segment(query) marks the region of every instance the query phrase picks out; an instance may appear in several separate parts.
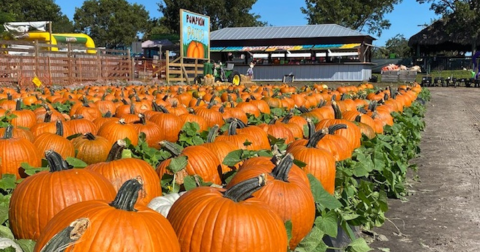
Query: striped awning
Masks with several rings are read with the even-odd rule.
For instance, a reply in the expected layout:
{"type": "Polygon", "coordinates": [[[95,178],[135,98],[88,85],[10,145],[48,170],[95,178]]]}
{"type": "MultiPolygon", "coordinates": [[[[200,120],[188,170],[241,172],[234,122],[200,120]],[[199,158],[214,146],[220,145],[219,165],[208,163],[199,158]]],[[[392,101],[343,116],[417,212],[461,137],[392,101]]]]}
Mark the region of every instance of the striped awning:
{"type": "Polygon", "coordinates": [[[351,44],[328,44],[306,45],[288,45],[266,46],[241,46],[219,47],[211,47],[210,50],[212,52],[239,52],[243,51],[262,52],[270,52],[291,51],[314,50],[342,49],[356,49],[362,44],[358,43],[353,43],[351,44]]]}
{"type": "Polygon", "coordinates": [[[211,47],[210,50],[212,52],[220,52],[226,47],[211,47]]]}

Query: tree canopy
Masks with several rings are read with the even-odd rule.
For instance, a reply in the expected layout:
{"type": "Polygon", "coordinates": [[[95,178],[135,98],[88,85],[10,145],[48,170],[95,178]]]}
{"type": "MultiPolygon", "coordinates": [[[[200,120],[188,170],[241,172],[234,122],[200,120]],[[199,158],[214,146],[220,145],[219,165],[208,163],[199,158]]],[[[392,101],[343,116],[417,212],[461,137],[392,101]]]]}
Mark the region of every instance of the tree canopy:
{"type": "Polygon", "coordinates": [[[74,24],[75,31],[87,34],[93,38],[97,46],[104,46],[111,48],[120,45],[128,45],[137,40],[137,34],[145,32],[148,26],[149,14],[143,5],[129,3],[125,0],[86,0],[81,7],[76,9],[74,16],[74,24]]]}
{"type": "Polygon", "coordinates": [[[227,27],[238,27],[261,26],[266,25],[266,22],[259,21],[260,16],[250,12],[257,0],[164,0],[158,4],[159,10],[163,15],[163,19],[160,19],[160,24],[168,29],[170,33],[179,33],[180,25],[180,20],[179,13],[180,9],[185,9],[190,11],[208,16],[210,16],[211,30],[215,30],[227,27]]]}
{"type": "Polygon", "coordinates": [[[9,22],[16,21],[20,22],[35,21],[52,21],[52,28],[53,32],[73,32],[73,23],[68,18],[68,17],[61,12],[61,8],[52,0],[0,0],[0,22],[9,22]]]}
{"type": "Polygon", "coordinates": [[[403,0],[305,0],[306,4],[305,8],[301,8],[302,13],[307,15],[308,24],[316,24],[335,23],[356,30],[368,32],[370,34],[380,36],[384,29],[388,29],[391,25],[390,21],[384,18],[384,15],[393,11],[394,5],[401,3],[403,0]]]}

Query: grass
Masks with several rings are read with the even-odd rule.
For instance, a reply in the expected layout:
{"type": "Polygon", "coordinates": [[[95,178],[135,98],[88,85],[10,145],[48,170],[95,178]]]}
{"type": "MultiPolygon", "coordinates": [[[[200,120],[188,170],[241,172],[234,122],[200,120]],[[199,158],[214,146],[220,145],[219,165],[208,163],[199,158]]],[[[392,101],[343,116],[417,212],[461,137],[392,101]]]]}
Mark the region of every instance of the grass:
{"type": "MultiPolygon", "coordinates": [[[[440,71],[433,71],[429,74],[423,73],[418,73],[416,77],[416,82],[421,83],[423,77],[432,77],[432,79],[436,78],[437,77],[442,77],[446,79],[448,77],[454,77],[458,79],[461,78],[471,78],[471,71],[469,70],[444,70],[440,71]]],[[[378,77],[378,82],[382,82],[381,78],[381,74],[372,74],[378,77]]]]}

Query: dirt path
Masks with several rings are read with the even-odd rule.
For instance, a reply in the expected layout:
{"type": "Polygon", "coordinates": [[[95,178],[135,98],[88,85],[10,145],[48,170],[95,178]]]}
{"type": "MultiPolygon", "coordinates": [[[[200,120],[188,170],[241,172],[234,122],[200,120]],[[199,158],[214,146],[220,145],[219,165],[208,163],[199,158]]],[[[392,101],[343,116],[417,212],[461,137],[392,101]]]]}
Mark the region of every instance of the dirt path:
{"type": "Polygon", "coordinates": [[[377,251],[406,252],[420,251],[451,252],[480,251],[480,107],[480,89],[468,88],[430,88],[432,98],[428,106],[426,116],[426,128],[423,134],[421,145],[422,156],[412,161],[419,166],[418,174],[421,182],[411,181],[411,196],[407,196],[408,202],[403,202],[399,200],[389,200],[390,209],[386,215],[392,222],[386,221],[383,227],[374,230],[377,234],[381,234],[380,240],[388,239],[388,241],[375,241],[370,246],[377,251]]]}

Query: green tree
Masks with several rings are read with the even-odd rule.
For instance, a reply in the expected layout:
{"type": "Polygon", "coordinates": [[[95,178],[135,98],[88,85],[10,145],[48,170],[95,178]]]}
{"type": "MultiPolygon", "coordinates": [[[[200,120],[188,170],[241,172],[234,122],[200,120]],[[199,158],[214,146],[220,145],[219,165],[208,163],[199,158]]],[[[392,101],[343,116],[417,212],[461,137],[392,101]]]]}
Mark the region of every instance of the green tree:
{"type": "Polygon", "coordinates": [[[406,58],[411,56],[412,52],[409,46],[408,45],[408,41],[404,36],[403,34],[398,34],[392,38],[388,39],[386,42],[385,48],[387,49],[387,53],[390,54],[395,53],[396,56],[402,58],[406,58]]]}
{"type": "Polygon", "coordinates": [[[74,16],[75,27],[75,31],[85,33],[92,37],[97,45],[113,48],[120,45],[129,45],[136,40],[139,33],[144,33],[148,26],[149,14],[143,5],[129,3],[125,0],[86,0],[81,7],[76,9],[74,16]]]}
{"type": "Polygon", "coordinates": [[[158,4],[159,10],[163,15],[163,17],[160,21],[162,25],[168,29],[170,33],[179,33],[180,27],[180,20],[179,13],[180,9],[185,9],[197,13],[205,15],[210,17],[211,27],[211,31],[229,27],[239,27],[262,26],[267,25],[267,23],[259,21],[260,16],[250,12],[257,0],[164,0],[158,4]]]}
{"type": "Polygon", "coordinates": [[[305,0],[306,4],[305,8],[301,8],[302,13],[307,15],[308,24],[316,24],[335,23],[355,30],[364,31],[381,37],[382,30],[387,29],[391,26],[390,21],[384,18],[384,15],[393,11],[395,5],[401,3],[403,0],[305,0]]]}
{"type": "Polygon", "coordinates": [[[418,3],[423,4],[431,4],[430,9],[434,11],[436,14],[441,15],[445,22],[445,30],[450,33],[463,33],[470,37],[472,45],[472,52],[476,51],[477,44],[476,42],[480,33],[480,0],[417,0],[418,3]]]}
{"type": "MultiPolygon", "coordinates": [[[[5,13],[0,15],[8,15],[9,19],[5,21],[17,21],[21,22],[34,21],[52,21],[52,28],[53,32],[73,32],[73,23],[69,20],[67,16],[62,13],[60,7],[52,0],[0,0],[0,13],[5,13]]],[[[0,22],[5,22],[2,19],[0,22]]]]}

